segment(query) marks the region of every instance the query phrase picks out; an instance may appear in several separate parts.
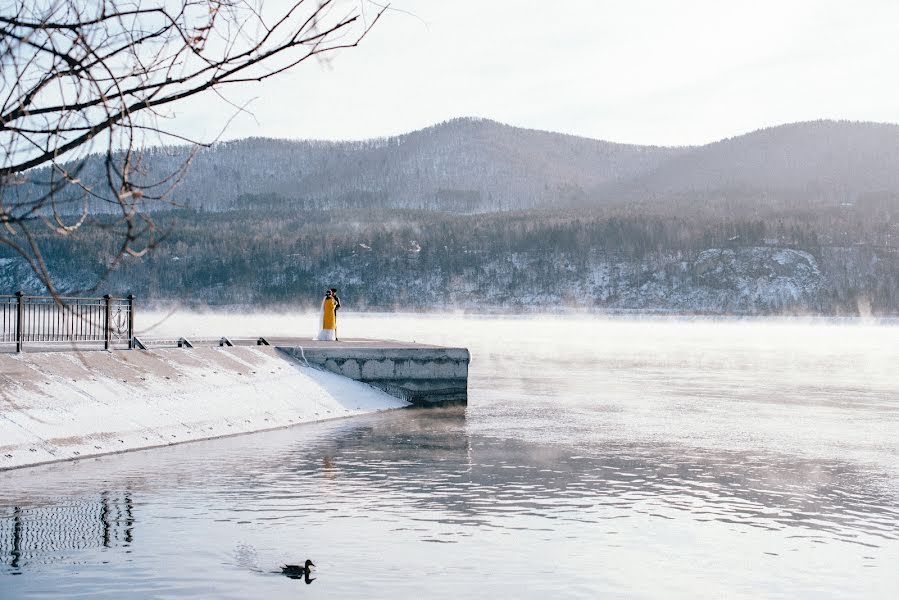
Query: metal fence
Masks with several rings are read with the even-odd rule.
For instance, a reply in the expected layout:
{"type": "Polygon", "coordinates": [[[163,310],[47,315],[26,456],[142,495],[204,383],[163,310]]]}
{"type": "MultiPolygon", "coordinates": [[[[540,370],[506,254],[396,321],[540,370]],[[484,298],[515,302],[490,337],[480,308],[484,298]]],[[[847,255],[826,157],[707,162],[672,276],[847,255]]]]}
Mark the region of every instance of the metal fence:
{"type": "Polygon", "coordinates": [[[134,296],[130,295],[126,298],[115,298],[109,295],[100,298],[33,296],[19,292],[14,295],[0,295],[0,345],[15,345],[16,352],[21,352],[26,345],[102,343],[105,349],[126,346],[133,349],[134,329],[134,296]]]}

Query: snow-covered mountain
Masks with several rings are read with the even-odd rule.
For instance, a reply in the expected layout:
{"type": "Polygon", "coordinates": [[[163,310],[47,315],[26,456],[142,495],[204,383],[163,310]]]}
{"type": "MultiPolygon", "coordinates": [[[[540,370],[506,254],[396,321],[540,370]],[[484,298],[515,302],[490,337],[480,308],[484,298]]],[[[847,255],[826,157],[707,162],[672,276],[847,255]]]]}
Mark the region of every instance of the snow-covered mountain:
{"type": "MultiPolygon", "coordinates": [[[[461,118],[395,137],[350,142],[300,141],[254,138],[219,143],[199,151],[170,198],[178,205],[213,211],[290,206],[299,209],[405,208],[470,213],[567,206],[670,204],[740,206],[750,209],[757,204],[787,208],[800,204],[840,205],[871,195],[899,195],[899,125],[837,121],[816,121],[773,127],[698,147],[676,148],[630,145],[508,126],[490,120],[461,118]]],[[[182,166],[190,153],[185,147],[147,149],[138,165],[144,182],[164,180],[182,166]]],[[[104,192],[103,162],[96,158],[89,160],[80,177],[96,191],[104,192]]],[[[109,210],[109,205],[95,201],[95,210],[109,210]]],[[[35,171],[32,180],[47,179],[41,171],[35,171]]]]}
{"type": "Polygon", "coordinates": [[[866,195],[887,193],[899,196],[899,125],[892,124],[838,121],[817,121],[790,124],[769,128],[684,151],[630,179],[621,179],[605,190],[605,194],[627,200],[659,199],[668,201],[703,202],[725,199],[741,199],[751,204],[780,202],[786,209],[803,202],[830,205],[853,202],[866,195]]]}
{"type": "MultiPolygon", "coordinates": [[[[682,153],[683,149],[620,144],[555,133],[518,128],[483,119],[460,118],[400,136],[352,142],[300,141],[254,138],[219,143],[196,152],[186,173],[169,198],[179,205],[217,211],[275,204],[317,209],[370,208],[402,208],[472,212],[525,209],[584,199],[593,189],[652,170],[666,160],[682,153]]],[[[179,170],[190,155],[187,147],[147,149],[138,164],[139,179],[145,182],[161,181],[179,170]]],[[[99,193],[104,193],[105,167],[99,158],[89,159],[79,177],[99,193]]],[[[93,203],[96,210],[109,210],[102,202],[93,203]]],[[[34,180],[48,179],[45,173],[35,172],[34,180]]]]}
{"type": "MultiPolygon", "coordinates": [[[[133,292],[150,300],[180,299],[209,304],[290,303],[332,284],[344,288],[357,307],[433,309],[459,307],[475,310],[531,310],[562,305],[581,308],[727,313],[808,312],[898,314],[899,306],[899,125],[823,121],[780,126],[699,147],[669,148],[626,145],[512,127],[486,120],[459,119],[401,136],[357,142],[334,142],[251,139],[222,143],[198,152],[172,199],[189,208],[154,214],[167,240],[143,260],[127,258],[105,283],[115,293],[133,292]]],[[[78,291],[104,275],[115,245],[109,234],[112,217],[99,216],[68,239],[40,232],[43,253],[61,290],[78,291]]],[[[142,160],[143,178],[158,179],[184,164],[186,148],[148,150],[142,160]]],[[[32,284],[8,250],[0,249],[0,281],[9,291],[32,284]]],[[[100,164],[93,160],[81,174],[84,182],[98,180],[100,164]]]]}

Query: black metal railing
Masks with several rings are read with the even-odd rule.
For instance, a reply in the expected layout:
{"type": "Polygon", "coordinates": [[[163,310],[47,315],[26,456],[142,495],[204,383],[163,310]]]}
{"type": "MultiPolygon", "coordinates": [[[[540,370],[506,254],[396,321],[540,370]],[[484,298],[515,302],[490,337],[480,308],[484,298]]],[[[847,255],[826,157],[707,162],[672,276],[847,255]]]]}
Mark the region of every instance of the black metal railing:
{"type": "Polygon", "coordinates": [[[64,343],[75,345],[81,343],[102,343],[105,349],[125,345],[133,349],[134,329],[134,296],[130,295],[126,298],[117,298],[107,295],[101,298],[34,296],[18,292],[14,295],[0,295],[0,345],[15,344],[16,352],[21,352],[26,344],[42,345],[64,343]]]}

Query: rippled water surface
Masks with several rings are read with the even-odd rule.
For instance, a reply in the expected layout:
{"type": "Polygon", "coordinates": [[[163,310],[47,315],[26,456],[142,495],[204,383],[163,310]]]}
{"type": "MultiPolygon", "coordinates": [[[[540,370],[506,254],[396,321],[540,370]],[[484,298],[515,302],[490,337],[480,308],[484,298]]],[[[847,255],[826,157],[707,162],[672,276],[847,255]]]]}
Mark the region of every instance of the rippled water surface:
{"type": "MultiPolygon", "coordinates": [[[[0,474],[0,598],[134,598],[457,597],[796,598],[899,598],[899,326],[826,322],[568,318],[352,317],[341,320],[342,334],[468,345],[472,355],[469,407],[401,411],[0,474]],[[309,556],[318,567],[310,584],[274,573],[283,562],[301,562],[309,556]]],[[[230,317],[174,315],[159,330],[207,335],[306,334],[309,317],[230,317]]]]}

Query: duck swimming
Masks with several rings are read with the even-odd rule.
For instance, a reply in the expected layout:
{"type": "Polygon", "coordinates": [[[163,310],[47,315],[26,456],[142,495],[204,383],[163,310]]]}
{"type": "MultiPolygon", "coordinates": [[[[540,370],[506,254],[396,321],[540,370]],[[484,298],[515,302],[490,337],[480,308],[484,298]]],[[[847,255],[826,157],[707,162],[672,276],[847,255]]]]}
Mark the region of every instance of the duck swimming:
{"type": "Polygon", "coordinates": [[[301,577],[308,578],[311,572],[310,568],[315,566],[311,560],[307,559],[305,562],[304,566],[296,565],[282,565],[282,574],[292,578],[299,578],[301,577]]]}

